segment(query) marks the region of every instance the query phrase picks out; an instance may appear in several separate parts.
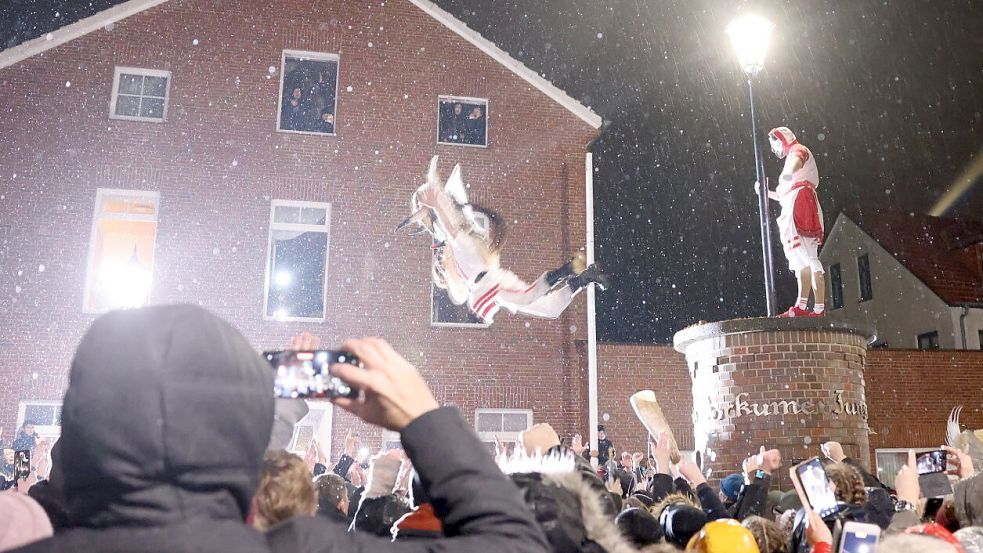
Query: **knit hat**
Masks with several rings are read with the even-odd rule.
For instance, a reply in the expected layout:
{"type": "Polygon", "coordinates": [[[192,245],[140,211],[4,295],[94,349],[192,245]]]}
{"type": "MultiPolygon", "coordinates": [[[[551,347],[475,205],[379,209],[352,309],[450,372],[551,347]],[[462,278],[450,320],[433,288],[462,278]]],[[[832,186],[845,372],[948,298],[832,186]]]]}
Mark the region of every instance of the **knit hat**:
{"type": "Polygon", "coordinates": [[[698,532],[707,522],[707,516],[702,510],[685,504],[677,503],[665,507],[660,515],[659,522],[663,529],[664,540],[681,548],[686,546],[692,536],[698,532]]]}
{"type": "Polygon", "coordinates": [[[0,551],[12,550],[19,547],[53,535],[53,529],[42,507],[35,501],[29,497],[20,493],[12,492],[0,493],[0,513],[4,513],[0,518],[0,551]]]}
{"type": "Polygon", "coordinates": [[[631,508],[622,512],[616,517],[615,522],[623,536],[639,548],[661,541],[663,532],[658,520],[645,509],[631,508]]]}
{"type": "Polygon", "coordinates": [[[703,553],[761,553],[752,533],[735,520],[725,519],[707,523],[689,542],[686,548],[686,552],[703,553]]]}
{"type": "Polygon", "coordinates": [[[736,473],[727,476],[720,481],[720,488],[722,493],[731,501],[737,501],[740,492],[744,483],[744,478],[742,474],[736,473]]]}

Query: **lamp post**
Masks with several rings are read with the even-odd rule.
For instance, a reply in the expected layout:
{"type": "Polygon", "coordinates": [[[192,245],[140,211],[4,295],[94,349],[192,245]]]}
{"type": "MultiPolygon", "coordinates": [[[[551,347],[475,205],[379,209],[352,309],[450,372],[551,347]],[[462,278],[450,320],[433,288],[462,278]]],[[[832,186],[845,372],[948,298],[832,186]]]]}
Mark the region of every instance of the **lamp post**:
{"type": "Polygon", "coordinates": [[[765,181],[763,161],[759,144],[754,105],[753,81],[755,77],[763,68],[771,31],[775,26],[770,22],[754,15],[746,15],[734,20],[727,26],[726,31],[732,41],[742,68],[747,77],[750,105],[750,113],[755,161],[756,180],[759,184],[759,223],[762,243],[763,267],[765,278],[766,303],[768,316],[774,316],[776,312],[775,289],[773,273],[770,220],[768,208],[767,185],[765,181]]]}

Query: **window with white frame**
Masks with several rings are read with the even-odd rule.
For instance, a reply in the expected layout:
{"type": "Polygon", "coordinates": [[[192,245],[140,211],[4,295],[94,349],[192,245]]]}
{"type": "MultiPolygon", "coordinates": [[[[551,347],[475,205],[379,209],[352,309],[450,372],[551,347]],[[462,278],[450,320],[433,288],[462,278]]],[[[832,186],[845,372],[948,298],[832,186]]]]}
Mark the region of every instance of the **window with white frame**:
{"type": "Polygon", "coordinates": [[[309,408],[308,414],[295,424],[292,438],[287,450],[300,456],[304,457],[315,439],[326,460],[331,461],[331,438],[333,411],[333,406],[329,401],[317,400],[305,400],[309,408]]]}
{"type": "Polygon", "coordinates": [[[926,447],[924,448],[880,448],[875,450],[876,477],[884,484],[890,488],[894,488],[895,478],[900,468],[907,463],[907,455],[909,450],[922,451],[926,451],[938,448],[926,447]]]}
{"type": "MultiPolygon", "coordinates": [[[[467,299],[461,304],[455,304],[447,290],[437,286],[431,282],[431,325],[435,327],[462,327],[485,328],[491,326],[474,314],[467,304],[467,299]]],[[[489,231],[490,223],[489,217],[485,214],[480,212],[474,212],[473,216],[477,230],[486,237],[489,231]]],[[[442,251],[435,249],[432,253],[435,263],[441,262],[442,251]]]]}
{"type": "Polygon", "coordinates": [[[282,132],[289,132],[328,135],[335,135],[335,118],[337,99],[339,58],[337,54],[290,50],[283,50],[281,62],[281,87],[277,129],[282,132]]]}
{"type": "Polygon", "coordinates": [[[110,189],[98,189],[92,224],[83,305],[83,310],[88,313],[98,313],[114,309],[138,307],[146,304],[150,295],[156,235],[158,223],[159,192],[110,189]]]}
{"type": "Polygon", "coordinates": [[[475,426],[478,436],[490,451],[494,451],[496,438],[505,443],[517,442],[521,433],[533,425],[533,411],[526,409],[502,409],[483,408],[475,410],[475,426]]]}
{"type": "Polygon", "coordinates": [[[486,147],[488,142],[488,99],[448,96],[438,96],[438,143],[480,147],[486,147]]]}
{"type": "Polygon", "coordinates": [[[394,449],[402,449],[402,445],[400,435],[398,432],[388,431],[384,431],[382,437],[380,451],[388,451],[394,449]]]}
{"type": "Polygon", "coordinates": [[[57,437],[61,435],[62,402],[58,400],[31,400],[19,402],[17,425],[17,432],[26,421],[34,424],[34,430],[41,438],[57,437]]]}
{"type": "Polygon", "coordinates": [[[271,221],[268,248],[264,318],[287,321],[319,321],[324,320],[330,220],[330,204],[313,202],[273,200],[271,207],[271,221]]]}
{"type": "Polygon", "coordinates": [[[117,119],[157,122],[163,122],[166,118],[169,88],[171,80],[171,75],[170,71],[125,67],[116,67],[115,71],[111,104],[110,117],[117,119]]]}

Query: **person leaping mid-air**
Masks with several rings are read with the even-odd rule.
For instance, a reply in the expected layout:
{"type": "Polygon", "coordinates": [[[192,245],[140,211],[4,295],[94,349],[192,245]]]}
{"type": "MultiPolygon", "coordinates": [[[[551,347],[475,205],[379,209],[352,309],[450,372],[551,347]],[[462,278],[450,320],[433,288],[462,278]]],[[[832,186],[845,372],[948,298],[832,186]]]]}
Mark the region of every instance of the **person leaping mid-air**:
{"type": "Polygon", "coordinates": [[[434,156],[430,163],[426,182],[415,191],[411,199],[412,215],[396,228],[396,232],[412,224],[421,226],[432,237],[432,276],[434,285],[447,291],[451,301],[457,305],[466,303],[475,316],[485,323],[491,323],[496,312],[502,307],[511,312],[546,318],[558,318],[579,292],[594,283],[602,290],[609,288],[609,279],[594,265],[586,267],[584,254],[579,252],[562,266],[545,272],[531,284],[500,266],[500,251],[502,244],[501,225],[493,212],[479,208],[469,202],[462,179],[460,165],[456,165],[446,183],[442,186],[437,167],[438,157],[434,156]]]}
{"type": "MultiPolygon", "coordinates": [[[[776,191],[768,191],[768,198],[780,202],[781,213],[777,220],[784,252],[791,270],[796,273],[798,282],[798,297],[796,303],[779,317],[821,317],[825,315],[824,304],[825,284],[823,267],[819,259],[818,250],[824,239],[823,213],[816,193],[819,183],[819,173],[813,154],[808,148],[798,142],[792,131],[785,127],[777,127],[768,133],[772,151],[780,159],[785,159],[784,165],[776,191]],[[814,296],[814,306],[812,311],[807,309],[810,289],[814,296]]],[[[755,183],[755,191],[759,191],[760,183],[755,183]]]]}

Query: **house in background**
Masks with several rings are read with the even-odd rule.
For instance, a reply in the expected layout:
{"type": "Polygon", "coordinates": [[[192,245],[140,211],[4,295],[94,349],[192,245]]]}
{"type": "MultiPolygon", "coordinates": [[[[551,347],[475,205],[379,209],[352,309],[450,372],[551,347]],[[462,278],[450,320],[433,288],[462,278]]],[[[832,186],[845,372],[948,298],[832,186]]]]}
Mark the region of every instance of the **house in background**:
{"type": "Polygon", "coordinates": [[[867,322],[876,327],[878,339],[875,346],[905,349],[982,349],[983,339],[983,222],[948,219],[922,215],[865,216],[860,223],[841,212],[829,234],[820,256],[827,273],[827,316],[867,322]]]}
{"type": "MultiPolygon", "coordinates": [[[[549,420],[564,436],[583,428],[586,393],[577,341],[586,338],[587,312],[581,297],[556,321],[500,316],[492,327],[481,326],[449,305],[431,288],[431,247],[426,239],[392,235],[393,228],[408,214],[410,194],[423,182],[430,157],[438,153],[444,176],[459,162],[474,200],[508,219],[510,243],[502,262],[528,280],[561,263],[586,242],[587,144],[599,135],[600,117],[428,0],[310,2],[302,0],[130,0],[0,53],[0,367],[0,426],[9,430],[30,419],[45,436],[59,434],[61,405],[74,348],[90,323],[106,310],[143,304],[190,303],[202,305],[235,324],[257,349],[279,349],[301,331],[315,332],[328,347],[355,336],[381,335],[420,367],[441,402],[458,406],[484,436],[510,435],[536,421],[549,420]]],[[[314,436],[328,453],[355,421],[326,402],[312,402],[312,413],[297,428],[292,449],[303,451],[314,436]]],[[[362,429],[366,447],[382,445],[381,429],[362,429]]]]}

